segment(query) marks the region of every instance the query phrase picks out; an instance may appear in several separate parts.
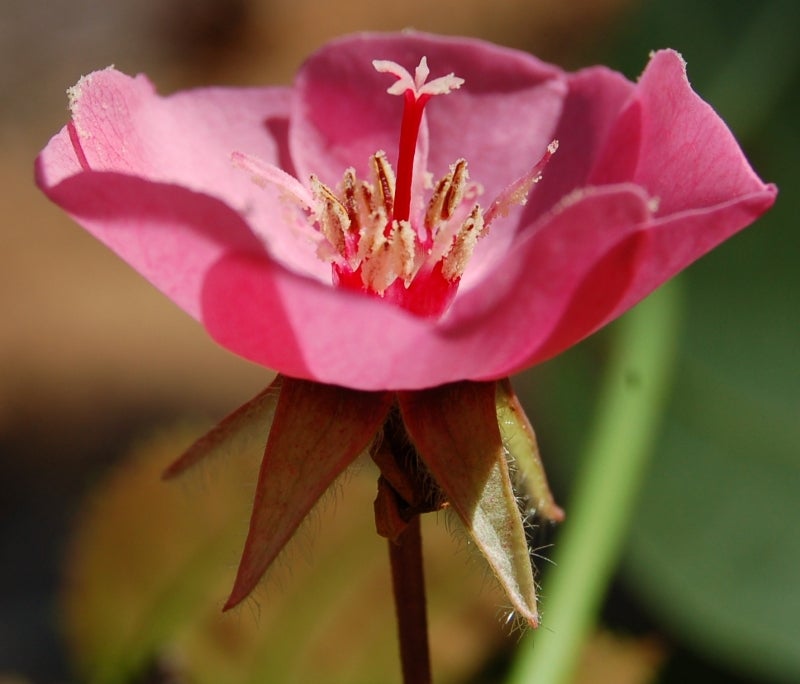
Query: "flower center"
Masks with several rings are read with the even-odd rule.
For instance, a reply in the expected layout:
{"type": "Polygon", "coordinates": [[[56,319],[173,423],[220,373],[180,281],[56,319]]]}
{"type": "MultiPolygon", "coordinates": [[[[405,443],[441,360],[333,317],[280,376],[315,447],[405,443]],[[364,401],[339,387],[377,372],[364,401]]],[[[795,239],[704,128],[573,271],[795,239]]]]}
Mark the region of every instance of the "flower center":
{"type": "Polygon", "coordinates": [[[533,185],[540,179],[542,170],[557,148],[557,141],[551,142],[541,160],[524,175],[511,183],[490,205],[486,213],[475,201],[483,189],[470,181],[466,160],[458,159],[437,183],[431,184],[424,169],[414,168],[424,109],[433,96],[449,94],[465,82],[451,73],[428,82],[429,71],[426,58],[422,58],[413,75],[393,61],[377,60],[372,63],[377,72],[392,74],[397,80],[388,88],[387,93],[403,97],[403,112],[398,150],[396,175],[384,152],[378,150],[370,159],[370,180],[359,179],[352,167],[346,170],[340,183],[333,189],[312,175],[309,180],[310,190],[276,166],[266,165],[247,155],[235,152],[232,157],[236,165],[250,172],[256,183],[278,185],[302,207],[318,232],[317,257],[331,264],[333,285],[358,291],[382,298],[419,316],[436,317],[444,313],[454,298],[461,278],[478,241],[495,218],[505,215],[513,205],[524,204],[533,185]],[[426,207],[423,202],[423,191],[431,191],[426,207]]]}
{"type": "Polygon", "coordinates": [[[451,165],[449,172],[435,185],[426,210],[414,203],[415,180],[420,190],[422,185],[414,176],[414,163],[424,108],[432,96],[446,94],[461,87],[463,80],[451,74],[427,82],[429,70],[424,56],[416,68],[414,76],[394,62],[378,60],[372,62],[377,71],[397,76],[388,93],[402,96],[404,104],[398,151],[396,176],[383,151],[376,152],[371,159],[372,182],[357,179],[353,168],[346,171],[337,192],[311,177],[312,192],[317,204],[317,224],[335,253],[331,257],[334,283],[341,287],[369,292],[400,305],[417,315],[436,316],[445,310],[454,296],[466,263],[485,227],[481,208],[471,202],[480,192],[479,186],[469,182],[466,162],[462,159],[451,165]]]}

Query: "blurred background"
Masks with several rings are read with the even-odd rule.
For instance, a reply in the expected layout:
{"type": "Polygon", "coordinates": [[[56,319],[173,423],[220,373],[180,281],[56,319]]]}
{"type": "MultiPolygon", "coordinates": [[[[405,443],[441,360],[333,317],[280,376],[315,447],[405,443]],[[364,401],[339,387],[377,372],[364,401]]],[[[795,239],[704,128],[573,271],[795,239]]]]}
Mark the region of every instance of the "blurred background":
{"type": "MultiPolygon", "coordinates": [[[[385,550],[372,531],[373,472],[366,466],[351,475],[249,607],[223,619],[219,614],[245,532],[249,490],[258,462],[216,463],[181,487],[160,484],[157,474],[194,436],[270,382],[270,374],[217,348],[197,325],[43,199],[31,182],[34,155],[67,120],[65,90],[83,74],[112,63],[127,73],[146,72],[163,93],[196,85],[289,83],[304,56],[331,37],[355,30],[405,28],[476,36],[529,51],[569,69],[603,62],[635,79],[655,47],[676,47],[686,59],[692,84],[730,124],[762,178],[779,184],[781,195],[772,213],[681,275],[685,290],[681,344],[671,397],[620,567],[576,682],[800,682],[800,397],[799,140],[800,6],[792,0],[745,3],[715,0],[410,0],[394,4],[349,0],[5,0],[0,5],[0,582],[0,682],[390,682],[398,679],[385,550]]],[[[519,640],[497,618],[502,599],[445,524],[432,520],[427,528],[432,634],[437,682],[502,682],[519,640]]],[[[568,504],[612,330],[601,333],[558,359],[517,378],[559,498],[568,504]]]]}

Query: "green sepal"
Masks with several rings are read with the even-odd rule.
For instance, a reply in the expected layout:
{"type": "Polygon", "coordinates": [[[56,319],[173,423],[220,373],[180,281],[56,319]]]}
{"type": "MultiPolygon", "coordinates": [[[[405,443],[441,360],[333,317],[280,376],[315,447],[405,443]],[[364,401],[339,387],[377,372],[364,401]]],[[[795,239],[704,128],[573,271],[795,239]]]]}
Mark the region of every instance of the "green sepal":
{"type": "Polygon", "coordinates": [[[550,490],[541,458],[535,433],[508,379],[497,381],[496,400],[496,409],[497,419],[503,443],[510,461],[513,482],[517,491],[527,499],[527,508],[530,513],[551,522],[562,522],[565,516],[564,512],[556,503],[550,490]]]}

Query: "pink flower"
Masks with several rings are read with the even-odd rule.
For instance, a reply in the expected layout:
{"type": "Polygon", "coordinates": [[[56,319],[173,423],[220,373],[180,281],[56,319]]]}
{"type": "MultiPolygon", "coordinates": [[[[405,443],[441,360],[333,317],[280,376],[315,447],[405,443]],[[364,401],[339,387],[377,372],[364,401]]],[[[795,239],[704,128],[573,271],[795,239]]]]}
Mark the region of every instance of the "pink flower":
{"type": "Polygon", "coordinates": [[[238,354],[290,376],[365,390],[419,389],[462,380],[495,380],[555,355],[615,318],[687,265],[771,207],[777,191],[757,178],[725,124],[690,88],[680,56],[671,51],[656,52],[636,85],[600,66],[569,74],[525,54],[473,40],[406,34],[356,35],[327,45],[309,59],[290,88],[202,89],[161,98],[142,75],[132,79],[110,68],[84,77],[70,92],[71,121],[49,143],[36,162],[36,181],[47,195],[199,321],[219,343],[238,354]],[[388,226],[365,237],[336,221],[359,218],[340,182],[348,168],[351,188],[375,177],[378,187],[394,166],[398,193],[361,209],[361,219],[377,211],[388,226]],[[426,202],[448,193],[463,192],[434,224],[426,223],[426,202]],[[419,132],[404,132],[399,167],[396,158],[401,121],[412,126],[414,98],[427,105],[419,132]],[[425,185],[428,172],[447,186],[439,191],[425,185]],[[556,139],[561,144],[534,186],[556,139]],[[421,65],[414,76],[400,72],[421,65]],[[435,78],[427,78],[425,56],[435,78]]]}
{"type": "Polygon", "coordinates": [[[681,57],[669,50],[654,54],[637,85],[600,66],[569,75],[528,55],[473,40],[406,34],[353,36],[330,44],[308,59],[291,88],[203,89],[160,98],[145,77],[130,78],[110,68],[83,78],[70,92],[71,121],[46,147],[36,162],[36,180],[47,195],[193,316],[226,348],[281,373],[272,386],[236,411],[195,444],[167,471],[172,476],[212,453],[232,449],[270,426],[243,558],[227,608],[246,597],[324,490],[361,453],[367,449],[381,470],[376,505],[377,530],[401,548],[419,514],[449,505],[462,520],[505,590],[514,611],[532,625],[537,623],[535,584],[522,522],[529,513],[557,522],[563,515],[548,491],[534,434],[505,376],[559,353],[624,312],[671,276],[769,209],[777,191],[756,177],[724,122],[690,89],[681,57]]]}

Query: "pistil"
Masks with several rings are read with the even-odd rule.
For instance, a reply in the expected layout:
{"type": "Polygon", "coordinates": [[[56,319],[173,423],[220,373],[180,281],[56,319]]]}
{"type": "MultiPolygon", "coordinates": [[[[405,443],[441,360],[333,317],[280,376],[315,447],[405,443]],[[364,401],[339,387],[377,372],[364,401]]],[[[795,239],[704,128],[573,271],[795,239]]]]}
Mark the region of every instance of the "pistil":
{"type": "Polygon", "coordinates": [[[398,152],[397,171],[397,178],[392,219],[398,221],[409,221],[410,214],[414,160],[422,117],[426,103],[435,95],[446,94],[461,87],[465,81],[451,73],[426,83],[430,71],[427,64],[427,59],[423,56],[415,70],[414,78],[405,68],[396,63],[386,60],[374,60],[373,65],[377,71],[394,75],[398,80],[386,91],[391,94],[404,96],[404,107],[398,152]]]}
{"type": "Polygon", "coordinates": [[[424,108],[431,95],[425,94],[417,97],[413,90],[409,89],[404,94],[404,107],[398,152],[396,194],[393,218],[398,221],[406,221],[410,219],[411,192],[413,173],[413,167],[418,137],[424,108]]]}

